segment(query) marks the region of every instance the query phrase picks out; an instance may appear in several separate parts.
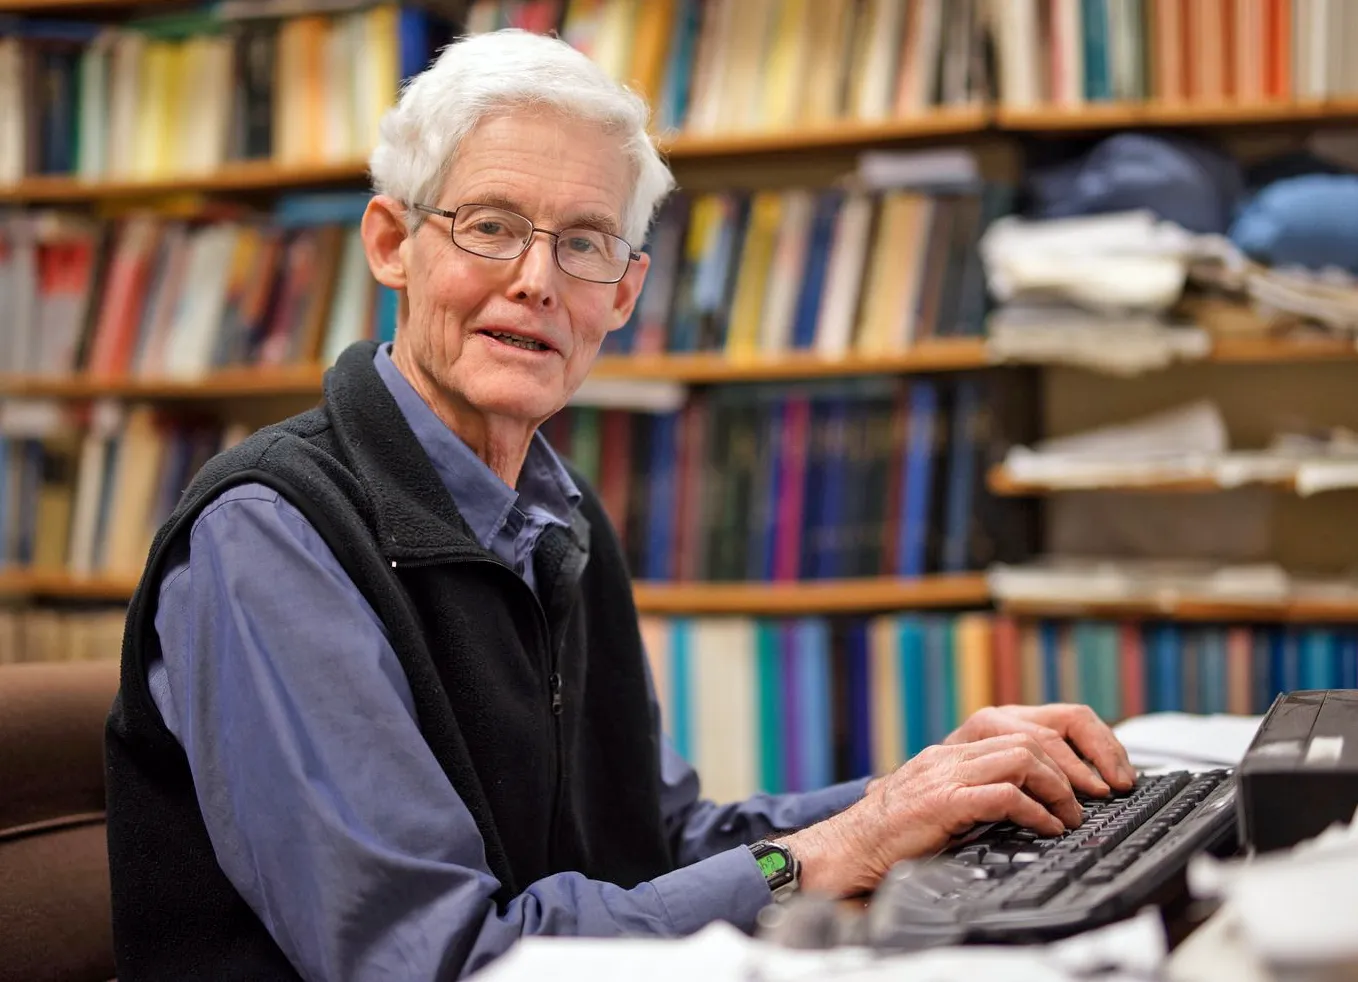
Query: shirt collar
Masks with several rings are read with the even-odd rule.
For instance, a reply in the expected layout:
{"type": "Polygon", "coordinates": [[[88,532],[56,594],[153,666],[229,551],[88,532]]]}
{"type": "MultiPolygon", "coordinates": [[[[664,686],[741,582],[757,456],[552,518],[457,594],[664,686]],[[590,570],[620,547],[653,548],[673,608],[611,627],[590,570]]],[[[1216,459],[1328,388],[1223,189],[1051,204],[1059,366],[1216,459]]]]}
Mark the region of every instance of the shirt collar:
{"type": "Polygon", "coordinates": [[[391,360],[390,343],[379,345],[373,363],[422,449],[426,452],[453,502],[482,547],[487,549],[517,508],[526,517],[568,526],[582,496],[561,461],[542,435],[535,431],[521,472],[517,491],[507,485],[433,412],[391,360]]]}

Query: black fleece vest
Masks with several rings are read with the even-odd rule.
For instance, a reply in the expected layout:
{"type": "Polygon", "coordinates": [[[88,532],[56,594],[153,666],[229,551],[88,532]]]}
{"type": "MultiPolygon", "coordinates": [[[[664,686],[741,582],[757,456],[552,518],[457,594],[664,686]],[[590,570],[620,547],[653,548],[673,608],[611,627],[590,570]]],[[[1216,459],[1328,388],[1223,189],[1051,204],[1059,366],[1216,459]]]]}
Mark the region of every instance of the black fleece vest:
{"type": "MultiPolygon", "coordinates": [[[[643,652],[623,554],[596,496],[575,474],[584,496],[573,527],[545,532],[534,559],[541,602],[521,579],[476,542],[373,366],[374,342],[361,342],[346,350],[325,380],[322,406],[260,431],[203,467],[156,538],[127,615],[120,687],[106,730],[108,829],[116,957],[120,982],[197,979],[265,981],[298,977],[268,933],[222,872],[207,835],[184,752],[160,718],[148,691],[147,666],[159,651],[154,622],[159,584],[172,548],[206,506],[228,487],[252,481],[272,486],[310,520],[380,618],[408,678],[421,732],[449,780],[476,820],[501,907],[536,879],[564,870],[629,887],[673,868],[659,807],[659,754],[645,687],[643,652]]],[[[326,651],[316,650],[316,671],[325,671],[326,651]]]]}

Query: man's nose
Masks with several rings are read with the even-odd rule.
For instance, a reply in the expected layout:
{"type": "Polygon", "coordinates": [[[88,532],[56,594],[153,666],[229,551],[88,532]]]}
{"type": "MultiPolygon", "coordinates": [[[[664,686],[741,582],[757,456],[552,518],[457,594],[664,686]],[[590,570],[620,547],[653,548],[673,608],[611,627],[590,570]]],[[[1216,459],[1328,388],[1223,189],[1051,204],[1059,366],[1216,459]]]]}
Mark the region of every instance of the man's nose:
{"type": "Polygon", "coordinates": [[[512,291],[517,299],[546,307],[554,305],[559,271],[555,258],[555,240],[551,235],[534,233],[532,241],[519,259],[512,291]]]}

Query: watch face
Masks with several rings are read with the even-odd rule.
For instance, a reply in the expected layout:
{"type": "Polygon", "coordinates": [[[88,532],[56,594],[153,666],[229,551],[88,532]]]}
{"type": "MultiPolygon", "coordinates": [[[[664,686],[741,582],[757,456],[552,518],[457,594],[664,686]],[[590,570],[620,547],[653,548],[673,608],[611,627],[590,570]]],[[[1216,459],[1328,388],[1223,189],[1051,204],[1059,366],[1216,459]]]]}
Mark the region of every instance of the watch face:
{"type": "Polygon", "coordinates": [[[757,862],[765,878],[772,879],[785,872],[788,868],[788,863],[785,855],[779,850],[771,849],[758,858],[757,862]]]}

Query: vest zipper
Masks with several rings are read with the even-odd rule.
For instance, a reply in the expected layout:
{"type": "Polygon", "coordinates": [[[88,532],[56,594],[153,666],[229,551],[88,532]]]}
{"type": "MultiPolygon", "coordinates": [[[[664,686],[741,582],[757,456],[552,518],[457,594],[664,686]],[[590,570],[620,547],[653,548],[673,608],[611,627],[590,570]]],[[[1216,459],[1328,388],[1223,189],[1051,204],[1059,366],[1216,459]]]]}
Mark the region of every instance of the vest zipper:
{"type": "MultiPolygon", "coordinates": [[[[539,631],[548,660],[548,675],[549,711],[552,721],[554,754],[552,802],[549,811],[549,863],[555,852],[563,797],[564,756],[561,718],[564,710],[563,681],[559,671],[560,646],[553,644],[548,618],[540,600],[520,577],[513,575],[519,586],[529,590],[537,616],[539,631]]],[[[402,561],[399,566],[405,568],[424,568],[461,563],[476,563],[488,565],[512,574],[508,566],[495,560],[472,556],[437,559],[402,561]]],[[[391,562],[391,569],[398,569],[397,560],[391,562]]]]}

